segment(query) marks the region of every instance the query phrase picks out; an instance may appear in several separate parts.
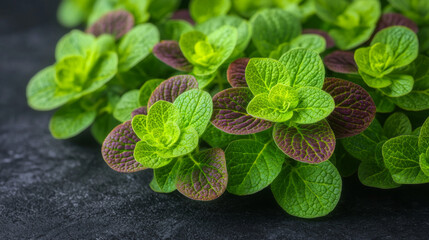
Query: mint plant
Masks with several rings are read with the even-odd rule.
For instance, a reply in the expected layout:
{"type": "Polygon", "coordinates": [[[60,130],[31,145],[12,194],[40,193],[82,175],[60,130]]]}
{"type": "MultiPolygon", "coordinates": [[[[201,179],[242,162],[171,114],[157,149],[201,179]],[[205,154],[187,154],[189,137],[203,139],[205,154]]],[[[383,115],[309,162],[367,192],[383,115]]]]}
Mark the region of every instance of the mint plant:
{"type": "Polygon", "coordinates": [[[109,167],[119,172],[153,171],[153,178],[149,185],[155,192],[168,193],[176,190],[194,200],[207,201],[217,199],[226,191],[235,195],[250,195],[269,187],[277,203],[288,214],[303,218],[323,217],[333,211],[341,196],[342,177],[356,177],[366,186],[384,189],[397,188],[404,184],[429,183],[429,148],[427,143],[429,127],[429,32],[427,4],[423,1],[342,0],[338,1],[314,0],[224,0],[220,1],[190,0],[188,9],[179,9],[180,0],[62,0],[58,12],[59,22],[68,27],[81,26],[85,31],[73,30],[59,41],[56,48],[56,63],[36,73],[27,86],[27,101],[33,109],[44,111],[56,109],[48,127],[55,138],[64,139],[73,137],[89,128],[94,138],[102,144],[102,156],[109,167]]]}

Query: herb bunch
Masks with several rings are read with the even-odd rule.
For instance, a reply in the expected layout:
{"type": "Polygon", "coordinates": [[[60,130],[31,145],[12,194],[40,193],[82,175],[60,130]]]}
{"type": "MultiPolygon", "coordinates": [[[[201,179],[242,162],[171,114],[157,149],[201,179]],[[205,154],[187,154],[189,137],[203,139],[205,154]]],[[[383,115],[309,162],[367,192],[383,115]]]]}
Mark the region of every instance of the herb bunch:
{"type": "Polygon", "coordinates": [[[356,174],[364,185],[382,189],[395,188],[403,184],[429,183],[429,5],[426,1],[400,0],[379,1],[375,0],[287,0],[283,1],[225,0],[219,1],[191,0],[188,9],[177,10],[180,0],[62,0],[58,13],[59,21],[67,27],[86,25],[86,31],[73,30],[61,39],[56,46],[56,62],[35,75],[27,86],[27,100],[32,108],[45,111],[57,109],[50,122],[50,131],[55,138],[66,139],[77,135],[89,127],[95,139],[102,143],[102,157],[114,171],[129,173],[153,168],[153,178],[149,186],[156,192],[168,193],[176,190],[194,200],[209,201],[220,197],[225,191],[237,195],[249,195],[270,187],[276,201],[289,214],[304,218],[314,218],[329,214],[336,206],[341,196],[342,178],[356,174]]]}

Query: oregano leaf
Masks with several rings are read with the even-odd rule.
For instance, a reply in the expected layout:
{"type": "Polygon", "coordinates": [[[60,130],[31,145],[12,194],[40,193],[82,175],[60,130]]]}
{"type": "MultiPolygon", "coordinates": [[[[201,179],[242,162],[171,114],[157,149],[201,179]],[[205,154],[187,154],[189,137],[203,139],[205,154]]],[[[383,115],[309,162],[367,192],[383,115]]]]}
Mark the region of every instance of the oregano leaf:
{"type": "Polygon", "coordinates": [[[245,71],[248,63],[250,59],[248,58],[239,58],[232,62],[229,66],[227,72],[227,79],[231,86],[234,87],[248,87],[245,76],[245,71]]]}
{"type": "Polygon", "coordinates": [[[337,73],[353,74],[357,74],[358,72],[358,68],[356,63],[354,59],[354,53],[349,51],[334,51],[324,57],[323,61],[326,67],[330,70],[337,73]]]}
{"type": "Polygon", "coordinates": [[[278,204],[288,213],[294,216],[305,218],[314,218],[324,216],[331,212],[338,203],[341,193],[342,184],[341,177],[333,164],[328,161],[318,164],[310,164],[297,162],[287,161],[284,165],[282,170],[278,176],[271,185],[271,189],[278,204]]]}
{"type": "Polygon", "coordinates": [[[280,57],[279,61],[284,64],[286,68],[290,78],[290,85],[296,87],[315,87],[320,89],[322,88],[325,75],[325,70],[323,62],[318,53],[312,50],[305,49],[301,48],[297,48],[289,51],[280,57]]]}
{"type": "Polygon", "coordinates": [[[212,124],[219,129],[227,133],[239,135],[244,135],[251,134],[263,131],[272,127],[273,123],[253,117],[247,113],[246,109],[253,96],[249,88],[229,88],[217,93],[213,98],[213,109],[212,124]]]}
{"type": "Polygon", "coordinates": [[[424,174],[420,167],[419,161],[420,153],[418,148],[418,144],[419,138],[415,136],[404,135],[393,138],[389,140],[384,144],[382,148],[382,152],[386,167],[387,167],[392,175],[393,179],[396,183],[403,184],[410,184],[429,183],[429,176],[424,174]]]}
{"type": "Polygon", "coordinates": [[[277,176],[280,172],[285,156],[277,147],[274,143],[272,139],[264,143],[249,139],[244,139],[231,142],[225,150],[225,155],[229,177],[229,182],[227,188],[228,192],[238,195],[245,195],[252,194],[261,190],[269,185],[277,176]]]}
{"type": "Polygon", "coordinates": [[[218,148],[205,150],[195,154],[190,154],[182,158],[181,164],[179,170],[177,182],[176,186],[179,192],[188,197],[195,200],[206,201],[214,200],[222,195],[226,189],[228,181],[228,176],[225,159],[225,155],[222,149],[218,148]]]}
{"type": "Polygon", "coordinates": [[[198,133],[200,137],[203,134],[212,116],[213,108],[212,98],[209,93],[198,89],[192,89],[185,92],[180,95],[175,99],[173,104],[178,110],[180,114],[180,119],[178,124],[180,128],[186,128],[190,126],[194,128],[198,133]]]}
{"type": "Polygon", "coordinates": [[[134,24],[134,19],[133,15],[128,12],[124,10],[115,10],[117,11],[112,11],[108,13],[102,17],[89,27],[85,32],[90,33],[97,37],[103,34],[109,34],[113,35],[117,40],[123,36],[133,28],[134,24]]]}
{"type": "Polygon", "coordinates": [[[284,123],[277,123],[274,127],[274,131],[273,136],[276,144],[286,155],[298,161],[309,163],[319,163],[328,160],[334,152],[336,142],[334,133],[333,132],[326,120],[324,120],[313,124],[290,126],[284,123]]]}
{"type": "Polygon", "coordinates": [[[148,104],[148,109],[156,102],[160,100],[168,101],[172,103],[182,93],[191,89],[198,89],[198,83],[193,75],[179,75],[178,76],[174,76],[166,80],[159,85],[152,93],[149,99],[148,104]]]}
{"type": "Polygon", "coordinates": [[[360,86],[352,82],[336,78],[326,78],[324,83],[323,90],[329,93],[334,98],[335,104],[335,110],[329,115],[327,119],[337,138],[351,137],[364,131],[371,123],[375,117],[376,111],[376,107],[374,102],[368,92],[360,86]]]}
{"type": "Polygon", "coordinates": [[[173,68],[180,71],[184,71],[187,72],[192,70],[192,65],[185,57],[180,49],[179,43],[177,41],[169,40],[164,40],[166,41],[162,41],[154,46],[153,50],[153,54],[161,61],[173,68]]]}
{"type": "Polygon", "coordinates": [[[153,191],[161,193],[168,193],[172,192],[176,190],[176,186],[177,176],[180,164],[180,160],[174,159],[176,160],[173,160],[167,165],[163,167],[159,168],[153,170],[153,178],[149,185],[153,191]]]}
{"type": "Polygon", "coordinates": [[[52,136],[58,139],[66,139],[77,135],[83,131],[91,125],[95,120],[97,113],[95,109],[87,109],[83,108],[79,102],[73,102],[75,103],[68,104],[59,109],[53,116],[50,121],[49,126],[50,131],[52,136]]]}
{"type": "Polygon", "coordinates": [[[124,123],[119,125],[111,131],[111,132],[106,138],[103,143],[101,152],[104,159],[109,167],[116,171],[121,172],[135,172],[146,169],[139,163],[135,160],[133,155],[136,144],[140,140],[134,132],[132,128],[131,121],[128,121],[124,123]]]}

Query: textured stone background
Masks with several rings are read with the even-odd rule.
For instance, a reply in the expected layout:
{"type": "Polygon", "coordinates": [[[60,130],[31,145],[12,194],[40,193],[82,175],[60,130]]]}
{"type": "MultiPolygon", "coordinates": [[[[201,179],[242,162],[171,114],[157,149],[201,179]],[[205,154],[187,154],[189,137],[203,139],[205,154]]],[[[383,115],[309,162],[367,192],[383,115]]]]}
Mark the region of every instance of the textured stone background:
{"type": "Polygon", "coordinates": [[[269,190],[247,197],[234,196],[227,193],[216,201],[205,203],[188,200],[177,192],[165,195],[152,192],[148,186],[152,175],[149,171],[132,174],[119,174],[108,168],[101,157],[99,146],[86,135],[67,141],[54,140],[49,134],[48,123],[51,112],[37,112],[26,107],[25,88],[28,81],[36,72],[54,61],[54,45],[67,30],[59,27],[55,20],[56,0],[3,0],[0,5],[0,197],[0,239],[121,239],[125,238],[164,239],[277,239],[281,238],[300,239],[323,239],[327,238],[342,239],[427,239],[429,232],[429,185],[405,186],[399,189],[386,191],[368,188],[359,184],[355,176],[344,181],[343,194],[336,210],[327,217],[314,220],[304,220],[289,216],[276,204],[269,190]]]}

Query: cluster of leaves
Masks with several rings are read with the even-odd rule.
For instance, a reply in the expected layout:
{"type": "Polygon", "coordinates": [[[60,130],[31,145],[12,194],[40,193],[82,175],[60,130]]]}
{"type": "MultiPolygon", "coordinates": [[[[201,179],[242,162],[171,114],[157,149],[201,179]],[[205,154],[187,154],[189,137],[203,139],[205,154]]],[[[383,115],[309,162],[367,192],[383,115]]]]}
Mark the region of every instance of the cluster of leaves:
{"type": "Polygon", "coordinates": [[[125,173],[153,169],[153,179],[149,185],[155,192],[168,193],[176,190],[191,199],[203,201],[214,200],[226,192],[237,195],[250,195],[269,187],[278,203],[288,214],[305,218],[323,217],[334,209],[341,197],[342,179],[356,173],[364,185],[383,189],[398,187],[402,184],[428,183],[429,177],[429,78],[429,6],[425,1],[403,0],[343,0],[339,1],[317,0],[190,0],[189,9],[177,10],[180,0],[63,0],[59,9],[59,19],[66,27],[87,24],[86,32],[73,30],[58,42],[56,52],[56,63],[37,73],[29,83],[27,93],[29,105],[38,110],[56,110],[49,124],[52,136],[62,139],[73,137],[91,126],[91,132],[102,145],[102,157],[113,170],[125,173]]]}

